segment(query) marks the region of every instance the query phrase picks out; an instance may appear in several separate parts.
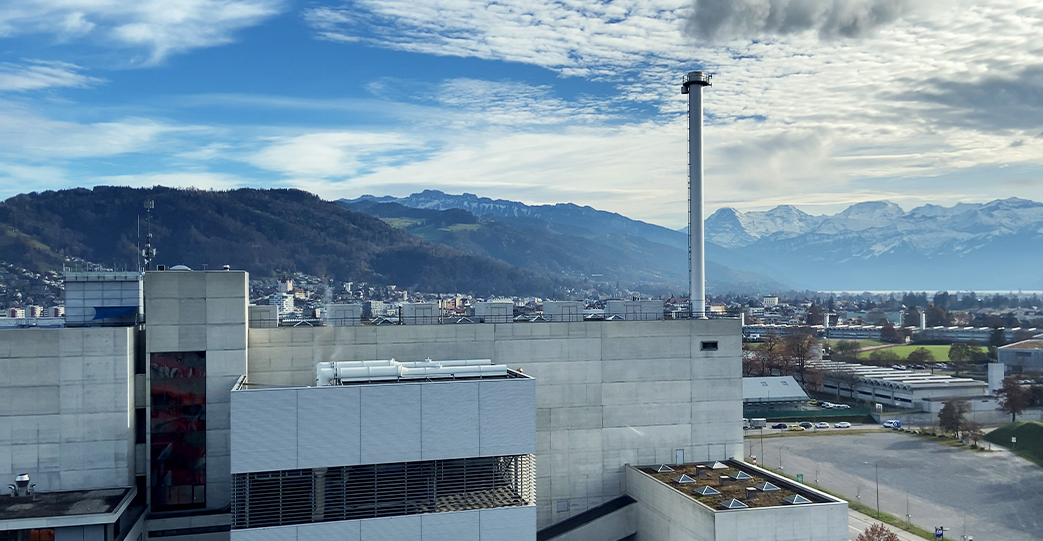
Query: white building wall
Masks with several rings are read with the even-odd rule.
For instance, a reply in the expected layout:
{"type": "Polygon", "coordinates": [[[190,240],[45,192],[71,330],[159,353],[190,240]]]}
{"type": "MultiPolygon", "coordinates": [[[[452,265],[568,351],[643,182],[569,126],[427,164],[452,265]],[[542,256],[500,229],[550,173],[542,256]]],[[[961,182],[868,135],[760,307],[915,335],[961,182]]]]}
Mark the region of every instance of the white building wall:
{"type": "Polygon", "coordinates": [[[0,479],[27,472],[40,491],[66,491],[133,486],[134,455],[133,374],[136,331],[133,327],[93,327],[89,328],[13,329],[0,331],[0,479]]]}
{"type": "Polygon", "coordinates": [[[513,321],[513,302],[507,301],[484,301],[476,303],[474,307],[476,321],[482,323],[509,323],[513,321]]]}
{"type": "Polygon", "coordinates": [[[530,378],[452,382],[382,383],[372,385],[244,390],[232,392],[231,423],[232,473],[238,473],[332,466],[344,466],[474,457],[531,454],[535,452],[535,411],[536,381],[530,378]]]}
{"type": "Polygon", "coordinates": [[[583,322],[584,303],[580,301],[544,301],[543,306],[543,316],[547,321],[554,322],[583,322]]]}
{"type": "MultiPolygon", "coordinates": [[[[623,492],[623,464],[673,462],[676,450],[683,449],[687,460],[723,459],[742,455],[741,337],[739,320],[681,320],[638,322],[591,322],[520,324],[250,329],[250,382],[284,385],[314,385],[317,362],[396,358],[401,361],[489,358],[536,378],[536,430],[537,502],[541,528],[620,496],[623,492]],[[718,351],[701,351],[701,341],[719,341],[718,351]],[[569,511],[557,513],[555,503],[566,500],[569,511]]],[[[526,410],[515,406],[505,413],[514,417],[526,410]]]]}
{"type": "Polygon", "coordinates": [[[352,326],[359,325],[363,310],[361,304],[331,304],[326,306],[326,320],[328,324],[335,326],[352,326]]]}
{"type": "Polygon", "coordinates": [[[437,303],[402,303],[401,310],[402,323],[406,325],[433,325],[438,323],[440,311],[438,307],[437,303]]]}

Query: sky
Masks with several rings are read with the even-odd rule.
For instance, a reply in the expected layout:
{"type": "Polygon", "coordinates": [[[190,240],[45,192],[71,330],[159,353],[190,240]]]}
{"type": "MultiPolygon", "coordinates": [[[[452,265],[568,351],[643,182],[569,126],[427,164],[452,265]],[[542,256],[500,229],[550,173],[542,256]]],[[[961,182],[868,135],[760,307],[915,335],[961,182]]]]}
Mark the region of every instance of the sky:
{"type": "Polygon", "coordinates": [[[705,90],[706,207],[761,210],[788,203],[814,214],[834,213],[856,202],[889,199],[907,210],[926,203],[946,205],[1014,197],[1043,201],[1043,6],[1036,0],[495,0],[22,0],[0,3],[0,198],[26,192],[106,185],[139,186],[301,188],[331,200],[368,194],[403,196],[426,188],[541,204],[572,202],[675,228],[687,225],[687,100],[680,93],[682,76],[691,69],[713,72],[713,86],[705,90]]]}

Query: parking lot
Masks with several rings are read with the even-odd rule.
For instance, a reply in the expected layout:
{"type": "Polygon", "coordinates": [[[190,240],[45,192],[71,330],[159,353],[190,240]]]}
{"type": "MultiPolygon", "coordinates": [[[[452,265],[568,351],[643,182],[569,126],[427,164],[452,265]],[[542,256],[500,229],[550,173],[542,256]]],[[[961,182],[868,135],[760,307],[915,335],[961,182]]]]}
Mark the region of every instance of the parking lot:
{"type": "MultiPolygon", "coordinates": [[[[913,523],[928,529],[941,525],[947,528],[946,538],[960,539],[962,535],[972,535],[975,541],[1027,541],[1043,539],[1043,469],[1004,450],[983,453],[948,447],[931,440],[891,431],[844,433],[844,429],[831,429],[832,435],[795,433],[791,436],[757,439],[758,431],[749,431],[748,450],[759,456],[759,463],[791,475],[803,474],[804,480],[871,507],[876,507],[876,475],[879,474],[879,498],[881,511],[900,517],[910,515],[913,523]]],[[[765,434],[780,432],[765,430],[765,434]]]]}

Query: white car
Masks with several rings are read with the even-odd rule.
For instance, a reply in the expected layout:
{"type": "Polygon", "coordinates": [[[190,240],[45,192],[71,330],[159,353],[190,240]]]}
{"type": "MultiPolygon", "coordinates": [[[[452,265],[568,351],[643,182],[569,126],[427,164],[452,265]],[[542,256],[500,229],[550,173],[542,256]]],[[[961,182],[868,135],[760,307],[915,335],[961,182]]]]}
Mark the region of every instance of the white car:
{"type": "Polygon", "coordinates": [[[818,422],[813,426],[817,429],[827,429],[831,426],[828,423],[824,422],[818,422]]]}
{"type": "Polygon", "coordinates": [[[839,422],[834,424],[835,429],[836,428],[850,428],[851,424],[848,422],[839,422]]]}

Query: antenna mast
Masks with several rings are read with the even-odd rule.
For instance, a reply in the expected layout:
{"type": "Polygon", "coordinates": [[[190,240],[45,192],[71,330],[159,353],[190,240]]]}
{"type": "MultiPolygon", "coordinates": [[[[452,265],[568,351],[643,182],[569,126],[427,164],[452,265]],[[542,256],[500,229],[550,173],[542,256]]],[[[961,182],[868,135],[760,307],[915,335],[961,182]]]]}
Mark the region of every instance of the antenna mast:
{"type": "Polygon", "coordinates": [[[154,201],[150,199],[146,199],[144,203],[144,207],[146,211],[147,223],[147,227],[146,244],[141,253],[144,259],[144,270],[147,271],[151,270],[151,263],[156,254],[156,250],[151,245],[152,236],[151,225],[152,211],[154,208],[154,201]]]}

